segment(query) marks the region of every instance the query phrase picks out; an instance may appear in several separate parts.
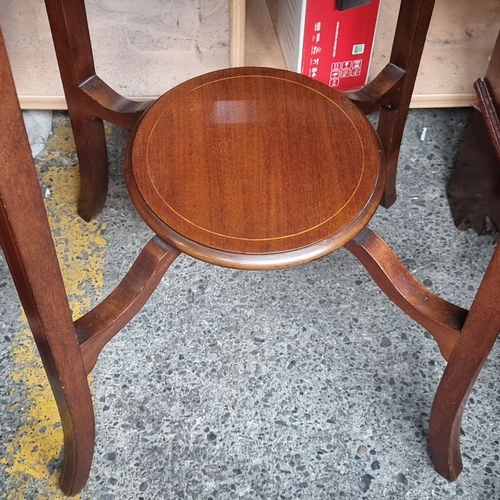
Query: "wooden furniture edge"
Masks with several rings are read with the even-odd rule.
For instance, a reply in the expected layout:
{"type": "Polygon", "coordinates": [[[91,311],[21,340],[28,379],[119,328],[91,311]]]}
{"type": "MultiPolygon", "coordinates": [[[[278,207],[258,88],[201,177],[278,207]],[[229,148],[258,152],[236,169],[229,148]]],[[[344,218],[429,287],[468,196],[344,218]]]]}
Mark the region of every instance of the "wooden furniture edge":
{"type": "Polygon", "coordinates": [[[229,6],[229,21],[230,43],[230,66],[233,67],[243,66],[245,62],[245,40],[246,4],[246,0],[231,0],[229,6]]]}

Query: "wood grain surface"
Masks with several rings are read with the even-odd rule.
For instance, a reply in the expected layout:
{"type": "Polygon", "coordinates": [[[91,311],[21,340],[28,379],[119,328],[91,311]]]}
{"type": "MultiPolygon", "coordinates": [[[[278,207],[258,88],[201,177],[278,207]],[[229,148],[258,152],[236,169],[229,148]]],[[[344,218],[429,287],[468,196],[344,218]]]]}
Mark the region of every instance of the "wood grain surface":
{"type": "MultiPolygon", "coordinates": [[[[380,190],[383,180],[383,163],[380,143],[372,127],[361,112],[343,95],[305,77],[287,71],[258,68],[237,68],[216,72],[193,79],[177,87],[158,100],[139,125],[129,153],[128,176],[135,201],[146,206],[165,224],[158,234],[178,246],[177,235],[184,241],[183,252],[194,254],[192,242],[205,247],[204,255],[195,255],[211,262],[227,265],[214,256],[213,250],[231,254],[260,255],[258,268],[267,267],[266,254],[286,253],[302,249],[300,260],[310,260],[318,256],[318,247],[323,255],[339,248],[363,227],[375,211],[380,199],[380,190]]],[[[144,210],[145,221],[152,222],[144,210]]]]}

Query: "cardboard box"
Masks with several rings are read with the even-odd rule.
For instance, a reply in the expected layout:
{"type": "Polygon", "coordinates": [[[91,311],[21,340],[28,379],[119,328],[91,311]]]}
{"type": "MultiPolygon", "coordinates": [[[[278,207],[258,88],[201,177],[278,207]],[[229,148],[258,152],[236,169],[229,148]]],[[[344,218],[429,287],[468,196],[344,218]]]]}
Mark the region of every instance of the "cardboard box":
{"type": "Polygon", "coordinates": [[[352,90],[362,87],[367,81],[379,8],[381,0],[268,0],[269,7],[288,69],[296,71],[314,78],[338,90],[352,90]]]}

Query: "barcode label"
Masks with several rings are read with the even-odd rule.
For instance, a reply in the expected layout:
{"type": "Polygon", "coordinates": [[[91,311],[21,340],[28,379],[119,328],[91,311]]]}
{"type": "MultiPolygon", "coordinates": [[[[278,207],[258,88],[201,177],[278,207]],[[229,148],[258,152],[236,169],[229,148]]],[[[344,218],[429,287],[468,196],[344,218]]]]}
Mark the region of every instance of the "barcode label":
{"type": "Polygon", "coordinates": [[[352,54],[354,55],[359,54],[363,54],[365,50],[365,44],[355,44],[357,45],[353,45],[352,54]]]}

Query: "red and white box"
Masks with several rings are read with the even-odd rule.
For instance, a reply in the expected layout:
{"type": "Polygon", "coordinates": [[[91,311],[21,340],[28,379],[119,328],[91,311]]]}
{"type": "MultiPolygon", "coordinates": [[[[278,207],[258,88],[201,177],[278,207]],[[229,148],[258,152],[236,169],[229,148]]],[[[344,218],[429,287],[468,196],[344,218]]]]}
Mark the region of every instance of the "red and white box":
{"type": "Polygon", "coordinates": [[[380,3],[380,0],[267,0],[276,31],[288,69],[302,73],[320,81],[338,90],[354,90],[362,87],[367,81],[380,3]]]}

